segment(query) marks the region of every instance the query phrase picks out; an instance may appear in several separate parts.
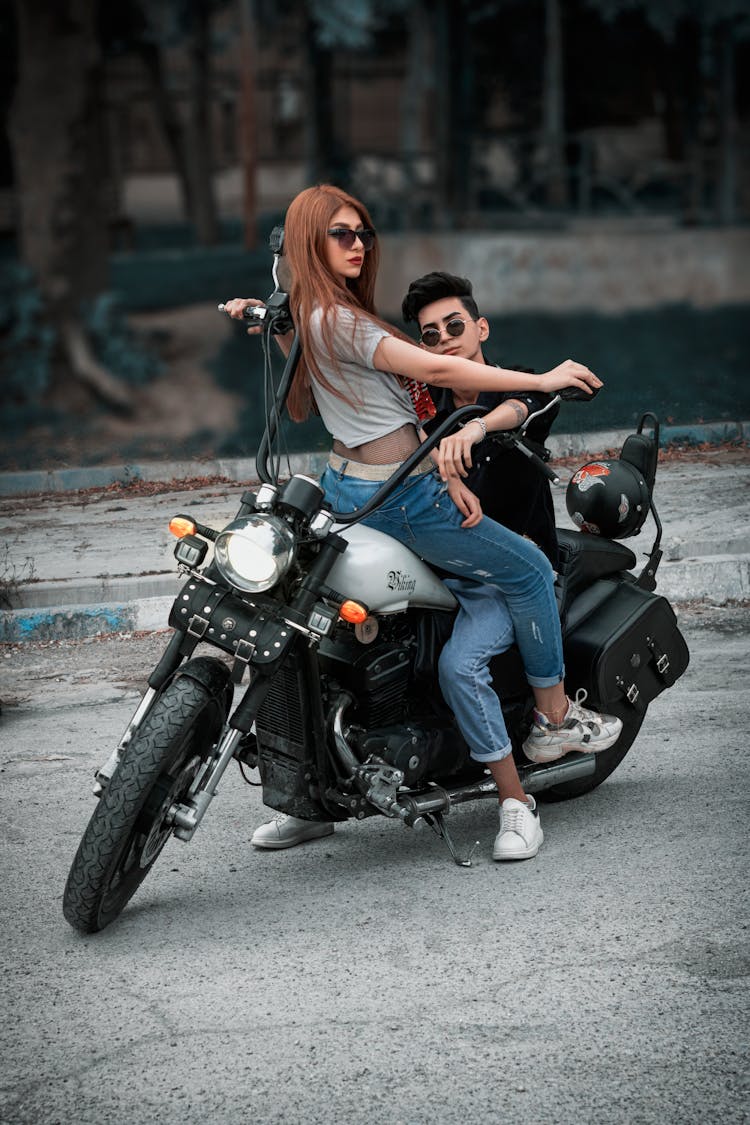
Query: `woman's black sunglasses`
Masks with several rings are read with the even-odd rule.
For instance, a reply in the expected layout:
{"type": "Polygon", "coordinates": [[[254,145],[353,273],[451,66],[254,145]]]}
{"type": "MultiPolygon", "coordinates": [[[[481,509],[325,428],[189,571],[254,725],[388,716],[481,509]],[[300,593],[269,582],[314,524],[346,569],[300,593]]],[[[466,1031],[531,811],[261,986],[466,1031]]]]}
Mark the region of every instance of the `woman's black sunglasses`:
{"type": "Polygon", "coordinates": [[[353,230],[346,228],[334,228],[327,231],[328,235],[335,238],[343,249],[348,250],[352,249],[356,240],[359,239],[365,252],[372,249],[374,245],[376,236],[376,231],[369,229],[357,230],[353,230]]]}
{"type": "MultiPolygon", "coordinates": [[[[431,348],[437,346],[441,337],[441,333],[439,329],[431,327],[425,329],[420,336],[420,342],[426,346],[431,348]]],[[[466,322],[459,318],[455,318],[448,321],[445,325],[445,329],[448,335],[452,337],[460,337],[465,331],[466,322]]]]}

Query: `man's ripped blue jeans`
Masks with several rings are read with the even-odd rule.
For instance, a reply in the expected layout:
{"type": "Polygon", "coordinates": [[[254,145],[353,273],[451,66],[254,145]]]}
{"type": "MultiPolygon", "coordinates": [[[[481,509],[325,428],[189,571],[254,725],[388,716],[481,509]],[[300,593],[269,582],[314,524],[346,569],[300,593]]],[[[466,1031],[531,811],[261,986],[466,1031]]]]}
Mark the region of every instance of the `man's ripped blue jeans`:
{"type": "Polygon", "coordinates": [[[450,638],[444,646],[439,659],[439,681],[443,696],[453,712],[474,759],[483,763],[502,760],[511,752],[512,748],[497,695],[491,685],[490,661],[492,657],[507,650],[514,642],[513,623],[505,600],[495,587],[459,579],[447,579],[445,583],[458,599],[459,609],[450,638]]]}

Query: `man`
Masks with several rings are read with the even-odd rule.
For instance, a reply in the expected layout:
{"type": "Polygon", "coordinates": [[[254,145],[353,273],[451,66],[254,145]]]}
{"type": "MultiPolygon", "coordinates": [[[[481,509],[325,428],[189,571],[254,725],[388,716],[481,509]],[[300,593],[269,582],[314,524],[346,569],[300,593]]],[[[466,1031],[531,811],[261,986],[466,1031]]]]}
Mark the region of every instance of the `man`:
{"type": "MultiPolygon", "coordinates": [[[[488,767],[498,788],[500,807],[500,829],[492,852],[495,860],[532,858],[544,839],[534,799],[526,795],[522,788],[501,714],[491,700],[490,659],[513,644],[513,627],[506,604],[492,588],[458,579],[446,580],[460,606],[451,637],[442,650],[439,663],[439,676],[442,693],[451,707],[464,700],[463,714],[473,712],[477,719],[472,729],[464,731],[473,758],[488,767]]],[[[466,527],[478,522],[484,514],[536,542],[556,568],[557,556],[554,509],[548,482],[521,453],[492,442],[489,433],[519,427],[528,416],[550,403],[548,394],[464,393],[447,388],[431,388],[438,414],[424,428],[429,432],[462,405],[484,405],[488,413],[441,442],[437,459],[443,479],[462,477],[478,502],[465,508],[466,527]]],[[[469,280],[442,272],[433,272],[412,282],[402,305],[403,320],[418,323],[421,347],[486,363],[483,347],[490,333],[488,321],[480,315],[469,280]]],[[[554,407],[530,427],[532,440],[542,447],[559,408],[554,407]]],[[[528,739],[524,749],[533,760],[536,752],[528,739]]],[[[562,754],[549,747],[545,760],[562,754]]]]}
{"type": "MultiPolygon", "coordinates": [[[[453,709],[459,700],[461,713],[475,716],[462,730],[473,758],[488,768],[499,790],[500,828],[492,851],[496,861],[529,859],[536,855],[544,838],[533,797],[524,794],[498,701],[491,686],[490,659],[513,645],[513,627],[507,605],[495,588],[451,577],[445,581],[460,603],[453,631],[439,658],[439,679],[444,698],[453,709]]],[[[467,498],[454,498],[468,528],[481,521],[483,513],[537,543],[555,568],[558,559],[552,498],[547,480],[518,451],[506,450],[487,438],[488,433],[517,427],[532,413],[549,403],[549,396],[539,393],[463,395],[453,390],[430,388],[438,411],[428,428],[432,429],[458,407],[478,403],[489,411],[441,442],[436,458],[443,480],[463,479],[471,490],[467,498]]],[[[418,323],[421,347],[486,363],[482,348],[489,335],[489,324],[479,312],[468,280],[437,271],[413,281],[401,307],[404,321],[418,323]]],[[[611,746],[622,727],[618,720],[592,713],[571,702],[562,722],[552,725],[537,713],[523,750],[532,761],[551,761],[563,756],[572,746],[590,752],[611,746]]],[[[255,831],[251,843],[258,848],[284,848],[333,833],[333,824],[304,821],[282,813],[255,831]]],[[[542,446],[557,412],[555,407],[530,427],[532,440],[542,446]]]]}
{"type": "MultiPolygon", "coordinates": [[[[553,567],[558,567],[554,509],[548,481],[518,451],[506,448],[486,438],[485,433],[516,428],[531,414],[549,404],[550,395],[532,392],[467,394],[447,388],[434,388],[430,389],[438,414],[424,429],[431,431],[459,407],[477,404],[489,411],[480,422],[469,424],[440,444],[439,463],[443,477],[459,475],[478,498],[484,514],[534,541],[548,557],[553,567]]],[[[483,345],[489,337],[489,323],[479,313],[469,281],[443,272],[435,272],[413,281],[401,307],[405,322],[418,322],[421,345],[429,350],[484,362],[483,345]]],[[[560,408],[555,406],[530,426],[527,436],[538,448],[542,448],[560,408]]]]}

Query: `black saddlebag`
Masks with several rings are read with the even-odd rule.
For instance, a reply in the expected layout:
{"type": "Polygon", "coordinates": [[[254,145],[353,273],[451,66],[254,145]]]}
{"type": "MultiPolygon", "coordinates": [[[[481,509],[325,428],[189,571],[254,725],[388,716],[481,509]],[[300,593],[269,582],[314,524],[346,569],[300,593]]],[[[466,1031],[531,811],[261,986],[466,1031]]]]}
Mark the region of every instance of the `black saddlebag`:
{"type": "Polygon", "coordinates": [[[688,667],[689,653],[685,640],[679,630],[674,612],[667,599],[631,583],[600,579],[578,596],[570,607],[564,644],[567,689],[570,695],[580,688],[585,688],[588,694],[588,705],[623,718],[644,712],[650,702],[679,678],[688,667]]]}

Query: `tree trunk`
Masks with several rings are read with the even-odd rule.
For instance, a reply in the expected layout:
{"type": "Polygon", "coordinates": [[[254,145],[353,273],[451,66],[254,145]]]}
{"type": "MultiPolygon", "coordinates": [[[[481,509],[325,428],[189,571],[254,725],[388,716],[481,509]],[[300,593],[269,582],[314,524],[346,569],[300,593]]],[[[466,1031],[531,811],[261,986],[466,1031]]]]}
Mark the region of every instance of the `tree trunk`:
{"type": "Polygon", "coordinates": [[[210,118],[211,93],[210,70],[210,10],[209,0],[198,0],[193,7],[193,26],[190,44],[190,108],[187,161],[189,170],[192,216],[198,242],[202,245],[214,245],[218,240],[218,224],[213,181],[213,166],[210,118]]]}
{"type": "Polygon", "coordinates": [[[406,226],[414,226],[419,201],[416,197],[417,163],[423,151],[423,112],[429,67],[427,57],[425,28],[428,24],[425,0],[416,0],[409,7],[404,17],[407,30],[406,57],[406,70],[402,88],[400,144],[401,156],[407,179],[408,186],[404,202],[406,213],[406,226]]]}
{"type": "Polygon", "coordinates": [[[256,75],[257,59],[255,46],[257,31],[255,0],[241,0],[242,34],[240,89],[241,100],[239,117],[240,137],[239,148],[242,162],[243,184],[243,208],[244,244],[246,249],[253,250],[257,247],[257,126],[256,103],[256,75]]]}
{"type": "Polygon", "coordinates": [[[718,158],[717,213],[721,225],[732,225],[736,220],[736,165],[737,161],[736,144],[735,93],[735,49],[734,28],[731,20],[721,22],[717,31],[717,39],[719,70],[718,125],[718,158]]]}
{"type": "Polygon", "coordinates": [[[166,84],[161,52],[157,44],[144,40],[138,40],[137,49],[144,66],[150,89],[155,112],[161,126],[167,146],[171,153],[178,180],[184,218],[190,222],[193,210],[185,130],[166,84]]]}
{"type": "Polygon", "coordinates": [[[45,315],[55,327],[72,374],[116,409],[128,409],[129,395],[121,383],[93,360],[81,320],[83,304],[107,289],[109,249],[106,143],[101,59],[95,31],[95,0],[39,0],[32,5],[16,0],[19,54],[19,78],[11,118],[11,127],[19,218],[20,257],[34,275],[43,298],[45,315]]]}
{"type": "Polygon", "coordinates": [[[337,154],[334,133],[333,95],[333,58],[330,50],[319,46],[316,37],[316,27],[312,19],[308,19],[306,28],[308,107],[305,132],[309,183],[336,181],[337,154]]]}
{"type": "Polygon", "coordinates": [[[552,206],[564,208],[568,202],[565,151],[565,127],[562,20],[560,0],[545,0],[545,47],[543,89],[543,140],[547,172],[547,200],[552,206]]]}
{"type": "Polygon", "coordinates": [[[471,108],[473,89],[473,73],[467,8],[450,0],[439,0],[434,10],[435,44],[435,68],[437,79],[435,103],[435,141],[437,176],[437,224],[447,229],[455,227],[468,206],[472,171],[471,166],[471,108]]]}

